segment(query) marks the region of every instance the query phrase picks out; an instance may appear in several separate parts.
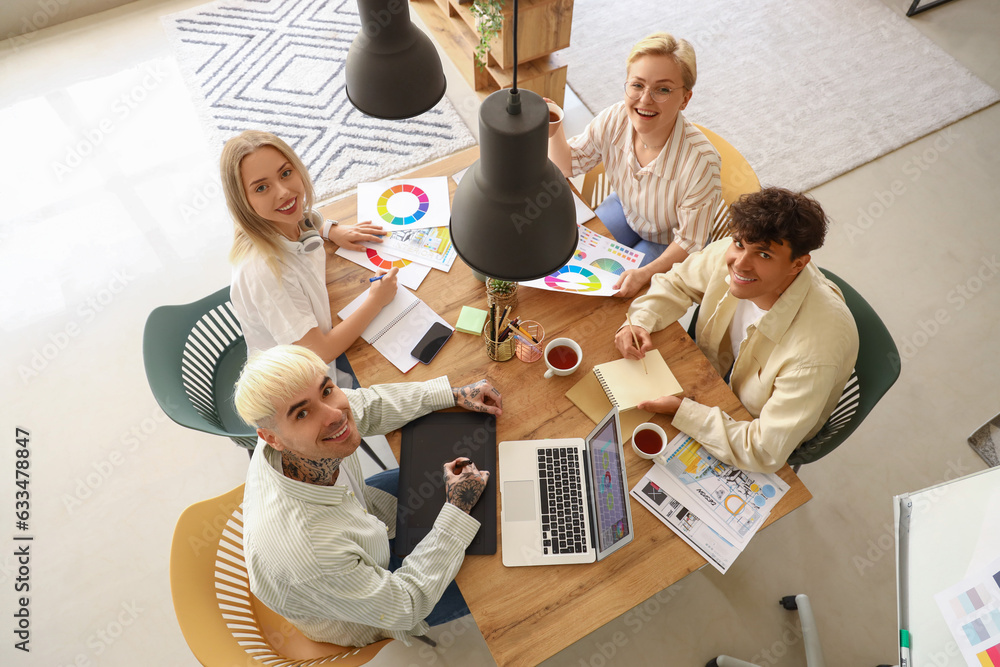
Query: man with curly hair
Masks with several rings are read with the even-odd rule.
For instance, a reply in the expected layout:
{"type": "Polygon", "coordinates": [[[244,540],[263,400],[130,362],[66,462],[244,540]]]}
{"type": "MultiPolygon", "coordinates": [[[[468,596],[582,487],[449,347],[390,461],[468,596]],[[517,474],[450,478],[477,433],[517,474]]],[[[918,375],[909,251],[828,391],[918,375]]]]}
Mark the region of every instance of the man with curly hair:
{"type": "Polygon", "coordinates": [[[648,293],[634,300],[628,311],[633,326],[623,325],[616,334],[615,344],[624,357],[638,359],[653,347],[650,335],[678,319],[693,304],[701,304],[696,323],[696,342],[754,419],[737,422],[717,407],[704,405],[688,397],[669,396],[651,397],[638,408],[671,415],[673,426],[695,439],[721,461],[749,471],[773,472],[780,468],[797,446],[815,435],[834,411],[858,355],[858,336],[855,322],[838,288],[812,263],[810,253],[823,245],[828,221],[819,203],[806,195],[779,188],[767,188],[744,196],[731,207],[731,238],[718,240],[667,272],[654,276],[648,293]],[[633,330],[640,344],[638,349],[633,345],[633,330]]]}

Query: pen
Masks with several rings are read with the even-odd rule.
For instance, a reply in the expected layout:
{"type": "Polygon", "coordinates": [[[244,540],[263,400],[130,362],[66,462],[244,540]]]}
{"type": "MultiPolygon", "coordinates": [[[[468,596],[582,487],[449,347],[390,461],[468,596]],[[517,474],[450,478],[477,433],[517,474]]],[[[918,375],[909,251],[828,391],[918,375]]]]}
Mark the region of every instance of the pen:
{"type": "Polygon", "coordinates": [[[379,275],[371,278],[369,280],[370,283],[380,280],[384,277],[384,273],[383,275],[379,275]]]}
{"type": "MultiPolygon", "coordinates": [[[[633,339],[635,345],[637,349],[641,351],[641,347],[639,343],[636,335],[633,328],[630,318],[626,311],[626,317],[633,339]]],[[[648,375],[648,370],[644,362],[644,359],[640,357],[644,373],[648,375]]]]}
{"type": "Polygon", "coordinates": [[[910,667],[910,635],[908,630],[902,629],[900,631],[900,646],[899,650],[900,658],[900,667],[910,667]]]}

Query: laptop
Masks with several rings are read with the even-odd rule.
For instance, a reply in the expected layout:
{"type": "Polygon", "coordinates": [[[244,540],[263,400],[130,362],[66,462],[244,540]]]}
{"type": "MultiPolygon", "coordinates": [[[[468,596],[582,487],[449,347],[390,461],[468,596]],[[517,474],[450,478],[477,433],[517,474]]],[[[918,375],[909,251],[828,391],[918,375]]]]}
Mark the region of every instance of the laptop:
{"type": "Polygon", "coordinates": [[[618,410],[614,407],[586,438],[551,439],[501,442],[499,446],[499,473],[501,497],[501,547],[503,564],[507,567],[588,563],[603,559],[632,541],[634,536],[629,499],[618,410]]]}

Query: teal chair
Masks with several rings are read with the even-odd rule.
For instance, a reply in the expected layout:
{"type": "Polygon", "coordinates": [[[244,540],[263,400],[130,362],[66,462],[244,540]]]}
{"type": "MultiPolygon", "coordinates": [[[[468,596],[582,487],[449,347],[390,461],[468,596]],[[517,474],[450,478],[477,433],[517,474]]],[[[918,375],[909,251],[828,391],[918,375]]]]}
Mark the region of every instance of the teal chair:
{"type": "Polygon", "coordinates": [[[796,472],[803,464],[815,461],[828,454],[846,440],[858,427],[898,378],[900,371],[898,351],[890,333],[875,311],[859,293],[842,279],[830,271],[821,269],[827,278],[839,287],[855,320],[859,336],[859,350],[855,368],[835,409],[822,428],[814,437],[800,445],[789,457],[788,462],[796,472]]]}
{"type": "Polygon", "coordinates": [[[252,450],[255,446],[257,438],[255,429],[241,420],[233,404],[234,385],[247,358],[247,347],[237,318],[230,302],[230,291],[228,286],[204,298],[186,305],[162,306],[153,310],[147,319],[143,340],[143,358],[148,381],[155,398],[163,411],[175,422],[188,428],[230,438],[239,446],[252,450]]]}
{"type": "MultiPolygon", "coordinates": [[[[825,276],[839,287],[855,320],[859,336],[859,351],[854,371],[848,381],[836,407],[822,428],[813,438],[799,445],[789,457],[788,462],[797,473],[802,464],[814,462],[828,454],[845,441],[856,429],[897,379],[900,372],[899,354],[891,335],[877,314],[862,296],[842,279],[826,269],[821,269],[825,276]]],[[[689,335],[694,339],[699,309],[696,309],[688,329],[689,335]]]]}

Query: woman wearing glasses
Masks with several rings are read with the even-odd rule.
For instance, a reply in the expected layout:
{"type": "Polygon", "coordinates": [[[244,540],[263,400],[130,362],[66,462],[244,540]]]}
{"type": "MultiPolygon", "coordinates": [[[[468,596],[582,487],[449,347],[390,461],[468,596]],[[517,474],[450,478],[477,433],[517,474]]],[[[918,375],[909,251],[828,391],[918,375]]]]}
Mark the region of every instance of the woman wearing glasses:
{"type": "Polygon", "coordinates": [[[618,281],[619,296],[630,297],[648,284],[653,274],[663,272],[706,245],[713,216],[721,200],[720,157],[710,141],[680,113],[690,101],[697,74],[695,54],[689,42],[661,32],[648,36],[635,45],[628,57],[624,99],[602,111],[579,135],[568,140],[561,124],[549,141],[548,155],[567,177],[583,174],[602,162],[613,191],[595,211],[618,242],[645,253],[641,268],[626,271],[618,281]]]}

